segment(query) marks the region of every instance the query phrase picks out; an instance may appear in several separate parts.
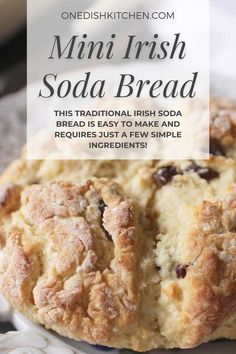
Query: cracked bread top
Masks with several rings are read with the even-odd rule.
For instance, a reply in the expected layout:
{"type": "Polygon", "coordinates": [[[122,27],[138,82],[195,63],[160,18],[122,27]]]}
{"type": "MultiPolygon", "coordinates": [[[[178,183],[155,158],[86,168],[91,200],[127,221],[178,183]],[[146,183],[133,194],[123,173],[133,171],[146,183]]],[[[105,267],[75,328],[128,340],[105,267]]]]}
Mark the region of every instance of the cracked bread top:
{"type": "Polygon", "coordinates": [[[99,344],[142,351],[158,347],[173,348],[191,348],[203,342],[222,337],[236,339],[236,186],[236,166],[234,140],[235,108],[233,104],[221,100],[212,102],[211,145],[212,155],[208,161],[28,161],[22,160],[15,162],[1,178],[2,187],[0,212],[1,224],[0,240],[2,269],[0,286],[11,304],[32,319],[39,322],[63,335],[99,344]]]}
{"type": "Polygon", "coordinates": [[[2,215],[1,240],[1,274],[0,278],[1,290],[13,306],[34,320],[65,335],[95,343],[115,345],[120,342],[132,347],[132,341],[135,341],[135,330],[140,300],[138,267],[140,250],[140,224],[138,210],[133,202],[124,197],[122,190],[116,183],[103,180],[92,180],[80,187],[69,182],[55,182],[27,187],[22,191],[13,185],[2,186],[2,197],[6,201],[1,206],[2,215]],[[7,198],[15,192],[15,205],[7,198]]]}

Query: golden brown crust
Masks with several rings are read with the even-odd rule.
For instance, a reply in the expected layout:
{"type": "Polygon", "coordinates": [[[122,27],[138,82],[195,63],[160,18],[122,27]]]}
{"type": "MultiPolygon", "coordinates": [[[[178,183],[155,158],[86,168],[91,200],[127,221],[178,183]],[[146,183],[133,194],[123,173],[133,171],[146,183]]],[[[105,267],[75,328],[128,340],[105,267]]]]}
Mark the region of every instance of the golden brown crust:
{"type": "Polygon", "coordinates": [[[21,160],[15,162],[1,178],[0,184],[7,183],[0,194],[1,205],[0,254],[1,258],[0,287],[12,305],[33,320],[39,322],[63,335],[97,344],[144,351],[158,347],[173,348],[191,348],[203,342],[223,337],[236,340],[236,192],[235,105],[221,100],[212,100],[211,137],[216,154],[207,161],[39,161],[32,162],[21,160]]]}
{"type": "Polygon", "coordinates": [[[210,130],[211,138],[220,141],[223,146],[227,146],[231,145],[235,142],[236,132],[236,107],[235,103],[222,99],[211,99],[211,121],[210,130]]]}
{"type": "MultiPolygon", "coordinates": [[[[168,341],[167,347],[191,348],[209,340],[223,337],[236,338],[235,324],[229,328],[225,325],[235,317],[236,307],[236,213],[235,172],[236,166],[235,161],[229,160],[222,164],[223,157],[213,157],[207,162],[195,162],[194,166],[187,162],[176,162],[181,174],[175,175],[170,182],[158,188],[155,195],[153,208],[158,216],[159,233],[156,254],[156,263],[160,270],[160,295],[157,302],[157,309],[160,332],[168,341]],[[216,173],[206,173],[205,168],[213,168],[216,173]],[[203,174],[200,166],[204,167],[203,174]]],[[[167,163],[162,163],[163,167],[167,163]]],[[[161,168],[157,166],[157,170],[161,168]]]]}
{"type": "Polygon", "coordinates": [[[212,98],[210,107],[211,111],[210,127],[211,149],[211,153],[218,155],[222,155],[235,158],[236,157],[235,152],[236,125],[236,104],[233,102],[228,100],[217,98],[212,98]]]}
{"type": "Polygon", "coordinates": [[[236,194],[229,194],[223,201],[219,200],[212,202],[204,201],[197,212],[197,228],[190,236],[188,247],[186,250],[186,262],[189,266],[185,286],[189,289],[185,301],[183,322],[186,322],[188,327],[191,326],[191,330],[186,341],[187,345],[191,347],[205,341],[208,341],[216,329],[217,329],[235,313],[236,309],[236,222],[236,194]]]}
{"type": "Polygon", "coordinates": [[[86,340],[92,343],[111,344],[123,336],[136,323],[140,297],[137,284],[138,280],[138,239],[139,227],[135,210],[133,203],[123,197],[119,186],[114,183],[104,181],[88,181],[85,186],[79,187],[70,183],[61,182],[42,185],[36,185],[26,188],[21,195],[21,206],[12,219],[10,224],[4,228],[6,239],[6,244],[2,251],[1,286],[3,292],[14,306],[36,320],[65,334],[69,334],[77,338],[86,340]]]}
{"type": "Polygon", "coordinates": [[[0,186],[0,216],[6,214],[7,214],[15,210],[19,206],[20,200],[20,193],[21,189],[20,186],[12,184],[13,183],[8,183],[0,186]]]}

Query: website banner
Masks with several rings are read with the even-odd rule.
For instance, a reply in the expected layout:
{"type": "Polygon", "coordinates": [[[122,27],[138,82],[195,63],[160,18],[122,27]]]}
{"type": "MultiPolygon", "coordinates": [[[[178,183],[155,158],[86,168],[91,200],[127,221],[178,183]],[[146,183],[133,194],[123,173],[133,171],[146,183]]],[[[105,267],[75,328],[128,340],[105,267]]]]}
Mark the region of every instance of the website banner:
{"type": "Polygon", "coordinates": [[[113,5],[112,1],[97,1],[90,8],[84,0],[71,0],[59,5],[53,3],[46,13],[40,11],[41,3],[33,0],[28,0],[28,36],[27,137],[27,158],[32,159],[207,159],[209,150],[209,3],[205,0],[169,0],[153,2],[137,1],[130,0],[113,5]]]}

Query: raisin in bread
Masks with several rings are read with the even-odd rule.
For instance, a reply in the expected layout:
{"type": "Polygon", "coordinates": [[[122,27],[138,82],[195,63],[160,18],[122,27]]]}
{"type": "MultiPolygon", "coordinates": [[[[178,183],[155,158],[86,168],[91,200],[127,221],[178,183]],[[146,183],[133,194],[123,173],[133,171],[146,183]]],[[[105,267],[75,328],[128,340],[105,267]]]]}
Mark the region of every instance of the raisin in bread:
{"type": "Polygon", "coordinates": [[[205,342],[220,338],[236,339],[236,194],[235,105],[223,100],[212,100],[211,113],[211,155],[209,161],[27,161],[22,159],[13,163],[1,177],[0,203],[1,231],[0,239],[2,266],[0,272],[0,288],[13,307],[17,309],[33,320],[68,337],[108,346],[145,351],[155,348],[191,348],[205,342]]]}

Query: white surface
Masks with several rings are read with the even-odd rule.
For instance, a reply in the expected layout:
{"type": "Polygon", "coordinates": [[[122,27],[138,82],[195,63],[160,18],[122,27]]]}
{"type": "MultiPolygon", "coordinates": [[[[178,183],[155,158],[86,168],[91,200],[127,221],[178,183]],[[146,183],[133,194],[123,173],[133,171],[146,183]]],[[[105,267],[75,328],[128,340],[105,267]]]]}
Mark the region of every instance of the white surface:
{"type": "MultiPolygon", "coordinates": [[[[236,0],[210,0],[210,44],[211,58],[210,62],[211,70],[211,74],[212,74],[224,77],[229,77],[232,79],[236,79],[236,70],[235,66],[236,60],[236,26],[235,22],[236,16],[236,0]]],[[[196,23],[201,23],[201,18],[196,17],[196,23]]],[[[161,1],[164,6],[165,0],[161,0],[161,1]]],[[[204,60],[204,52],[202,52],[202,57],[204,60]]],[[[199,42],[199,37],[195,39],[199,42]]],[[[155,28],[152,27],[153,31],[155,28]]],[[[153,6],[153,3],[150,4],[153,6]]],[[[160,2],[159,0],[158,5],[160,2]]]]}
{"type": "Polygon", "coordinates": [[[235,21],[236,17],[236,0],[211,0],[211,71],[218,74],[231,77],[232,79],[236,79],[236,70],[235,66],[236,58],[236,25],[235,21]]]}
{"type": "Polygon", "coordinates": [[[0,354],[40,354],[44,353],[51,354],[77,354],[78,352],[74,349],[67,346],[59,342],[54,340],[53,336],[45,336],[39,333],[28,331],[26,332],[12,332],[5,335],[0,336],[0,354]]]}

